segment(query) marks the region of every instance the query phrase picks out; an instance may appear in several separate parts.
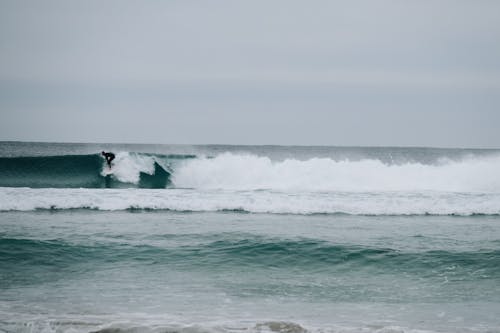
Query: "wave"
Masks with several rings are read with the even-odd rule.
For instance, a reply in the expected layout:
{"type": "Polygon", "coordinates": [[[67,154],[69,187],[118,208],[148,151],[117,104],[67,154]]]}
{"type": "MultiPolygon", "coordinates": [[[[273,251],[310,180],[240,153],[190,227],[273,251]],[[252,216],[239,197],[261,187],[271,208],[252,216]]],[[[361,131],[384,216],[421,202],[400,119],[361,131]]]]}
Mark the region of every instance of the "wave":
{"type": "Polygon", "coordinates": [[[426,191],[500,193],[500,155],[464,158],[459,160],[442,159],[432,164],[414,162],[391,164],[378,159],[350,160],[336,160],[332,158],[313,158],[305,160],[294,159],[274,160],[268,157],[248,154],[222,153],[213,157],[200,157],[192,155],[162,155],[121,152],[116,155],[111,171],[106,165],[104,160],[99,154],[34,157],[22,157],[0,158],[0,186],[8,187],[55,188],[122,188],[126,187],[147,188],[179,188],[237,190],[320,191],[357,192],[403,191],[408,192],[426,191]]]}
{"type": "Polygon", "coordinates": [[[500,155],[464,158],[460,160],[444,160],[431,164],[413,162],[388,164],[376,159],[350,161],[325,158],[273,160],[269,157],[246,154],[223,153],[212,157],[188,155],[162,155],[119,152],[110,171],[101,155],[77,155],[0,158],[0,211],[18,210],[25,211],[40,209],[79,209],[116,210],[139,209],[185,211],[226,211],[260,213],[299,214],[405,215],[500,215],[500,155]]]}
{"type": "Polygon", "coordinates": [[[180,158],[177,156],[170,156],[152,155],[121,152],[116,155],[111,171],[107,166],[104,160],[99,154],[25,157],[0,158],[0,186],[9,187],[54,188],[124,188],[128,187],[149,188],[165,188],[170,182],[171,171],[168,166],[168,159],[180,158]]]}
{"type": "Polygon", "coordinates": [[[491,278],[500,276],[500,250],[490,249],[467,251],[454,251],[435,250],[419,252],[406,252],[389,248],[368,247],[353,245],[334,244],[322,240],[302,238],[284,239],[260,236],[244,236],[228,234],[223,239],[215,240],[209,237],[193,240],[194,245],[170,246],[155,246],[147,244],[106,243],[90,244],[74,244],[59,240],[40,240],[32,239],[0,238],[0,259],[4,263],[0,271],[5,273],[17,271],[27,278],[33,278],[21,272],[23,267],[30,270],[41,267],[67,269],[71,272],[78,272],[76,268],[86,262],[92,265],[108,265],[119,262],[127,262],[147,265],[151,264],[188,269],[206,269],[202,266],[228,269],[232,267],[279,268],[288,269],[292,266],[315,271],[334,272],[340,268],[359,269],[373,268],[393,272],[411,272],[415,274],[425,275],[432,270],[433,274],[448,270],[451,266],[455,267],[454,274],[465,276],[469,273],[480,270],[482,275],[491,278]]]}

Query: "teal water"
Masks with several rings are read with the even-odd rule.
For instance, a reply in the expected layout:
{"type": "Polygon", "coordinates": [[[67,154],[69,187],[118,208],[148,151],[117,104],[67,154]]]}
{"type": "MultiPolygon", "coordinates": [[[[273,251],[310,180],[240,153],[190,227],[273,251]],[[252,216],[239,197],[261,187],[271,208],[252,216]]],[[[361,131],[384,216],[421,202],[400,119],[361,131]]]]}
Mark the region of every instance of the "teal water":
{"type": "Polygon", "coordinates": [[[187,330],[194,325],[201,331],[218,330],[222,331],[253,330],[269,322],[287,322],[286,330],[297,325],[307,330],[348,331],[378,331],[396,327],[400,330],[416,329],[443,332],[492,331],[500,327],[498,315],[500,292],[500,230],[498,217],[414,217],[307,216],[228,213],[120,212],[79,211],[55,212],[2,212],[2,231],[0,243],[0,273],[1,325],[5,331],[102,331],[108,328],[120,328],[126,331],[138,326],[143,331],[187,330]]]}
{"type": "Polygon", "coordinates": [[[216,146],[111,146],[118,157],[110,171],[96,152],[110,147],[97,145],[2,143],[0,153],[0,282],[0,332],[279,332],[283,333],[328,332],[500,332],[500,197],[499,151],[492,150],[446,150],[422,148],[258,147],[216,146]]]}
{"type": "MultiPolygon", "coordinates": [[[[170,173],[157,163],[153,161],[153,167],[150,173],[138,169],[139,175],[138,181],[134,184],[130,182],[122,182],[111,175],[102,174],[103,166],[103,158],[98,154],[91,155],[70,155],[15,157],[0,157],[0,186],[7,187],[55,188],[128,188],[132,186],[140,188],[165,188],[170,182],[170,173]]],[[[185,158],[174,156],[170,157],[161,155],[157,158],[185,158]]]]}

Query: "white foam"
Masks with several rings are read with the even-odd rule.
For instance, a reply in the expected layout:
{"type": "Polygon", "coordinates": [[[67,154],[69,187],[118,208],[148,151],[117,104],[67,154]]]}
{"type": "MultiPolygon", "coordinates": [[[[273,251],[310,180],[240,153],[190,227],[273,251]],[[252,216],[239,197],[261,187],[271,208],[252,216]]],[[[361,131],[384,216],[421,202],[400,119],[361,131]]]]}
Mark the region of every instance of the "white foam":
{"type": "MultiPolygon", "coordinates": [[[[500,157],[471,158],[460,161],[443,161],[434,165],[415,163],[387,165],[377,160],[337,161],[326,158],[315,158],[303,161],[291,159],[280,161],[273,161],[266,157],[225,153],[212,158],[201,158],[184,161],[177,165],[173,173],[174,188],[157,190],[143,189],[52,189],[0,188],[0,210],[16,210],[90,208],[102,210],[147,209],[164,209],[180,211],[204,211],[237,210],[260,213],[289,213],[296,214],[335,213],[381,215],[397,215],[430,214],[443,215],[500,214],[500,157]]],[[[137,183],[141,172],[154,173],[154,157],[127,153],[118,153],[112,170],[114,177],[123,182],[137,183]]]]}
{"type": "Polygon", "coordinates": [[[58,209],[89,208],[103,210],[123,210],[132,208],[145,209],[165,209],[179,211],[204,211],[241,210],[258,213],[284,213],[297,214],[336,213],[374,215],[417,215],[426,214],[445,215],[500,214],[500,194],[483,194],[439,192],[300,192],[213,190],[163,189],[158,190],[144,189],[41,189],[19,188],[0,188],[0,210],[11,210],[26,211],[38,209],[58,209]]]}
{"type": "Polygon", "coordinates": [[[327,158],[315,158],[304,161],[292,159],[276,162],[266,157],[225,153],[212,158],[202,158],[186,161],[175,170],[172,181],[176,187],[185,188],[246,190],[265,189],[305,191],[335,191],[356,192],[379,191],[431,191],[500,193],[500,156],[478,159],[467,159],[460,161],[443,161],[435,166],[418,163],[410,163],[398,165],[387,165],[378,160],[344,161],[337,161],[327,158]]]}
{"type": "MultiPolygon", "coordinates": [[[[20,332],[42,332],[51,333],[62,332],[81,333],[85,332],[148,333],[170,332],[189,333],[236,333],[240,332],[257,333],[384,333],[419,333],[450,332],[441,330],[435,331],[410,328],[402,326],[367,325],[362,323],[355,325],[347,326],[330,324],[325,326],[314,327],[308,326],[304,327],[294,322],[276,321],[260,322],[256,320],[246,320],[242,321],[232,320],[215,320],[193,323],[177,322],[167,315],[159,316],[142,314],[124,313],[124,314],[100,316],[88,316],[79,315],[50,317],[36,316],[25,316],[20,320],[18,315],[15,321],[8,321],[4,325],[7,331],[20,332]]],[[[476,331],[469,328],[471,332],[476,331]]]]}
{"type": "Polygon", "coordinates": [[[118,152],[112,163],[112,169],[109,168],[106,163],[103,163],[103,168],[101,174],[104,176],[111,175],[121,182],[136,184],[139,182],[141,172],[152,175],[154,172],[154,164],[155,160],[149,156],[141,155],[125,152],[118,152]]]}

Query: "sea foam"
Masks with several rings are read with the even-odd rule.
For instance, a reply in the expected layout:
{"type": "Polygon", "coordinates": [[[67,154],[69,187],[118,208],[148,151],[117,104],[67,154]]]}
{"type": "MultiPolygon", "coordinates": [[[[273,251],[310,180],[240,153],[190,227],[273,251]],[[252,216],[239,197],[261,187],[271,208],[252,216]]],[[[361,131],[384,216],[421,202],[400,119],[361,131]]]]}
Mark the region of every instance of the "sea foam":
{"type": "Polygon", "coordinates": [[[266,157],[225,153],[212,158],[200,158],[186,161],[174,171],[172,182],[176,187],[187,188],[214,189],[249,190],[264,189],[307,191],[335,191],[356,192],[379,191],[432,191],[500,193],[500,156],[464,159],[460,161],[442,160],[437,164],[408,163],[402,164],[387,164],[375,159],[366,159],[358,161],[338,161],[328,158],[314,158],[307,160],[288,159],[281,161],[274,161],[266,157]]]}
{"type": "Polygon", "coordinates": [[[216,156],[182,159],[171,165],[154,156],[124,153],[118,153],[111,170],[104,165],[100,175],[120,180],[121,189],[83,188],[41,188],[37,189],[8,187],[0,188],[0,210],[70,209],[85,208],[104,210],[149,209],[184,211],[240,211],[260,213],[315,214],[410,215],[432,214],[441,215],[472,215],[476,214],[495,215],[500,214],[500,156],[466,158],[459,160],[442,160],[433,164],[416,163],[388,164],[376,159],[366,159],[353,161],[324,158],[275,160],[257,155],[225,153],[216,156]],[[166,168],[169,172],[165,171],[161,182],[153,182],[162,176],[157,172],[166,168]],[[144,188],[135,188],[127,184],[137,184],[144,188]],[[146,175],[154,175],[153,179],[148,179],[146,175]],[[154,167],[163,162],[162,167],[154,167]]]}
{"type": "Polygon", "coordinates": [[[40,209],[79,209],[116,210],[139,209],[183,211],[240,211],[258,213],[299,214],[333,214],[374,215],[473,215],[477,214],[492,215],[500,215],[500,194],[485,194],[438,192],[307,192],[210,190],[176,189],[106,189],[40,189],[18,188],[0,188],[0,211],[26,211],[40,209]]]}
{"type": "Polygon", "coordinates": [[[141,172],[151,175],[153,174],[155,169],[154,166],[155,161],[153,157],[143,155],[133,154],[126,152],[118,152],[112,163],[112,168],[109,168],[104,162],[101,174],[103,176],[111,175],[121,182],[135,184],[139,183],[141,172]]]}

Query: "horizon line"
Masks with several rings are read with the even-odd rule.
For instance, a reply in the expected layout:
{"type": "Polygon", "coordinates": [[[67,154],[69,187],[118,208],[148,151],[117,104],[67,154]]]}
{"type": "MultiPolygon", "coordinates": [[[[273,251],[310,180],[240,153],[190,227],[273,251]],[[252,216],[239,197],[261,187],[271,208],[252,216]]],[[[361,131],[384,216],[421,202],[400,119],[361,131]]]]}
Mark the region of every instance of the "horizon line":
{"type": "Polygon", "coordinates": [[[34,143],[57,144],[76,144],[115,145],[145,145],[186,146],[229,146],[234,147],[238,146],[257,147],[325,147],[348,148],[401,148],[424,149],[453,149],[476,150],[500,150],[500,147],[496,148],[474,147],[459,147],[455,146],[451,147],[439,146],[411,145],[403,145],[399,146],[395,145],[342,145],[320,144],[245,144],[223,143],[154,143],[112,142],[98,142],[76,141],[44,141],[22,140],[0,140],[0,143],[34,143]]]}

